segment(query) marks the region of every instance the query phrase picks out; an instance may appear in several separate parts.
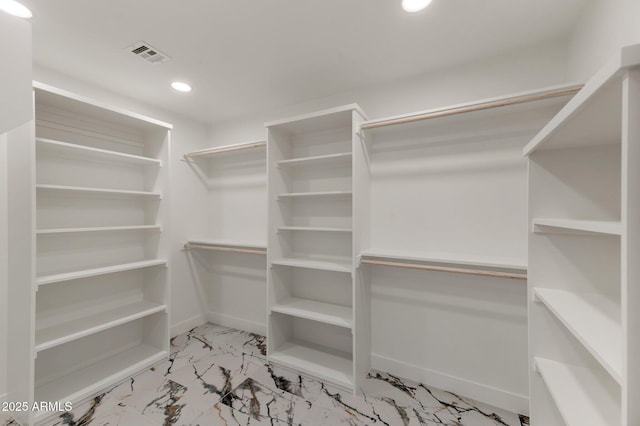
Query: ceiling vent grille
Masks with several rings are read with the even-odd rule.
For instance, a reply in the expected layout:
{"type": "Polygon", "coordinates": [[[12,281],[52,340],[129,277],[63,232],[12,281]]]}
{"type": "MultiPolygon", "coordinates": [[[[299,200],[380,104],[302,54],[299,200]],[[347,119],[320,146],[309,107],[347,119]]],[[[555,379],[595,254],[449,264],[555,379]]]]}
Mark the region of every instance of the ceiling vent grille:
{"type": "Polygon", "coordinates": [[[126,49],[140,58],[145,60],[153,64],[162,63],[168,61],[170,58],[165,54],[156,49],[149,44],[141,41],[134,44],[126,49]]]}

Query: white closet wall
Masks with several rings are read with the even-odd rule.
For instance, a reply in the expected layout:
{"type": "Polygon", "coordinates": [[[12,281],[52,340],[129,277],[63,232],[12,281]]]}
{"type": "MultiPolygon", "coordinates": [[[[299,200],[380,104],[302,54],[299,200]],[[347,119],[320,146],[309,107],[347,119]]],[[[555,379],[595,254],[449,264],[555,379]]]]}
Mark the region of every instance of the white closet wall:
{"type": "Polygon", "coordinates": [[[207,224],[201,229],[189,235],[188,242],[204,248],[192,248],[185,252],[190,265],[190,272],[200,292],[206,319],[216,323],[266,335],[265,313],[266,309],[266,223],[267,219],[266,202],[266,140],[258,140],[230,144],[225,143],[199,151],[188,153],[180,166],[198,178],[197,186],[205,190],[199,208],[206,212],[207,224]]]}
{"type": "Polygon", "coordinates": [[[7,309],[8,309],[7,292],[8,273],[7,262],[8,246],[7,227],[8,223],[7,210],[7,161],[6,134],[0,135],[0,404],[6,396],[6,382],[7,336],[7,322],[8,318],[7,309]]]}

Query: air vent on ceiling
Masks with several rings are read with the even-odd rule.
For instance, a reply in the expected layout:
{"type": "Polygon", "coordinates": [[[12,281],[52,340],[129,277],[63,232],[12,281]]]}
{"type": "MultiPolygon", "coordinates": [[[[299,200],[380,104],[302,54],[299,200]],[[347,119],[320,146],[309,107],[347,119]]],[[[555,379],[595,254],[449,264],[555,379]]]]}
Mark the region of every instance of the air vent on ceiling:
{"type": "Polygon", "coordinates": [[[168,61],[170,58],[165,54],[156,49],[149,44],[141,41],[136,43],[126,49],[140,58],[154,64],[168,61]]]}

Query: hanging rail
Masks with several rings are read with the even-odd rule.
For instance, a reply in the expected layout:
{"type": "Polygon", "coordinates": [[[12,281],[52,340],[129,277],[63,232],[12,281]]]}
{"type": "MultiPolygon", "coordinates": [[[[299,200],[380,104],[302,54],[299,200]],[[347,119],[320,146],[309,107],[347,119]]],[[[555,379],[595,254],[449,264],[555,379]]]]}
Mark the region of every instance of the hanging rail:
{"type": "Polygon", "coordinates": [[[228,247],[218,246],[213,246],[196,244],[192,244],[186,243],[184,246],[185,250],[196,249],[227,252],[250,254],[266,255],[266,250],[245,249],[239,248],[228,247]]]}
{"type": "Polygon", "coordinates": [[[366,122],[361,125],[361,129],[365,130],[370,129],[408,123],[447,116],[489,109],[535,101],[548,99],[576,94],[584,85],[573,86],[549,90],[504,98],[496,100],[480,102],[466,105],[436,110],[393,118],[375,121],[366,122]]]}
{"type": "Polygon", "coordinates": [[[430,265],[425,265],[399,262],[361,259],[360,263],[365,264],[416,269],[443,272],[456,273],[472,275],[496,277],[501,278],[518,279],[527,280],[527,274],[495,271],[475,269],[471,269],[450,267],[430,265]]]}
{"type": "Polygon", "coordinates": [[[187,159],[195,157],[216,154],[226,152],[255,148],[262,147],[266,146],[267,141],[261,140],[262,141],[257,141],[234,145],[230,145],[213,148],[200,151],[197,151],[184,154],[184,158],[187,159]]]}

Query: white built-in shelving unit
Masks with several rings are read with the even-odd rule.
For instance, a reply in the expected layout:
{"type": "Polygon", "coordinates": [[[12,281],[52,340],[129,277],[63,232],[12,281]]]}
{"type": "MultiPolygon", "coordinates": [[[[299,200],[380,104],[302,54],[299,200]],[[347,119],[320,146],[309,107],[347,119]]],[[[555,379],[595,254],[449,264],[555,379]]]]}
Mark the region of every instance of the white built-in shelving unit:
{"type": "Polygon", "coordinates": [[[529,288],[530,384],[531,420],[533,426],[577,425],[630,426],[640,424],[640,363],[640,310],[640,267],[637,260],[640,253],[640,194],[636,185],[640,180],[640,45],[625,47],[537,134],[524,150],[529,160],[529,288]]]}
{"type": "Polygon", "coordinates": [[[264,234],[266,219],[266,139],[242,143],[212,147],[184,154],[184,160],[200,180],[207,219],[206,228],[190,238],[185,244],[191,269],[203,296],[205,315],[207,320],[227,326],[239,328],[264,335],[266,331],[264,314],[266,307],[265,293],[266,277],[266,238],[264,234]]]}
{"type": "Polygon", "coordinates": [[[368,303],[362,278],[355,267],[355,257],[362,247],[360,239],[361,229],[356,217],[360,212],[359,205],[364,205],[359,197],[366,192],[366,182],[357,171],[366,169],[364,154],[357,135],[360,123],[365,119],[364,113],[355,104],[268,123],[268,208],[269,212],[268,235],[268,322],[267,343],[268,359],[272,362],[310,375],[351,391],[356,391],[369,368],[370,357],[368,303]]]}
{"type": "MultiPolygon", "coordinates": [[[[28,249],[22,251],[31,272],[29,280],[11,280],[14,303],[24,303],[25,317],[24,329],[18,332],[31,337],[17,337],[17,330],[8,337],[13,350],[26,354],[27,362],[17,366],[14,374],[23,376],[23,389],[10,390],[30,401],[57,401],[77,403],[167,357],[169,352],[169,311],[168,234],[169,142],[171,125],[95,102],[80,96],[42,84],[34,83],[35,121],[31,135],[19,143],[10,143],[8,150],[12,160],[21,162],[21,170],[10,172],[27,196],[15,199],[25,210],[20,223],[14,224],[26,231],[20,242],[14,237],[12,243],[28,249]]],[[[26,424],[37,422],[51,414],[45,411],[26,413],[21,420],[26,424]]]]}

